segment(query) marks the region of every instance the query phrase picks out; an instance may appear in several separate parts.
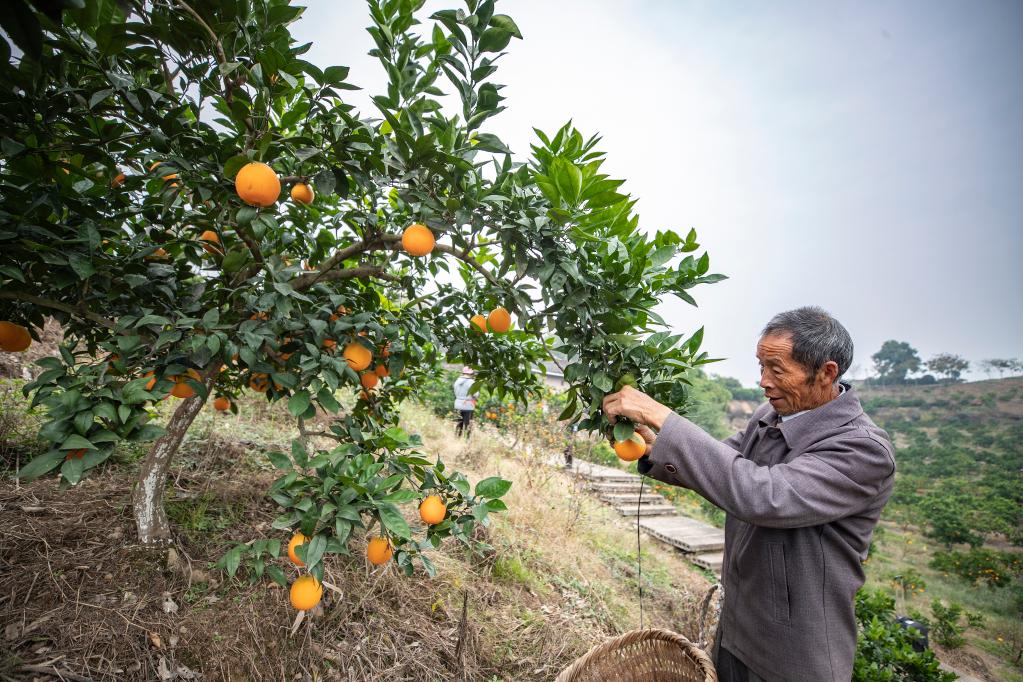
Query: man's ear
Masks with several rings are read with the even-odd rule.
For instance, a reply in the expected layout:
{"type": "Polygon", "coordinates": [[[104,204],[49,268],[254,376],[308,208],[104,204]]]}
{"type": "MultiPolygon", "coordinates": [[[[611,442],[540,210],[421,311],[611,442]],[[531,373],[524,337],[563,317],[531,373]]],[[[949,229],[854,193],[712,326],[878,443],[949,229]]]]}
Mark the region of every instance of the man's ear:
{"type": "Polygon", "coordinates": [[[832,361],[827,361],[819,371],[818,374],[818,380],[825,385],[833,385],[837,379],[838,375],[838,366],[836,362],[832,361]]]}

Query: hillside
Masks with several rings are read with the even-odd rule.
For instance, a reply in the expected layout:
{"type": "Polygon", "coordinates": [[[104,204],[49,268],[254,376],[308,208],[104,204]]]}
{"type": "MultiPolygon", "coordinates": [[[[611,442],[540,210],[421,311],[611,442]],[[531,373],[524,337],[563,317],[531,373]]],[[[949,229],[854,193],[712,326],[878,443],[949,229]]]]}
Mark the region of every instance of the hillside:
{"type": "MultiPolygon", "coordinates": [[[[340,591],[326,591],[323,605],[292,634],[294,616],[284,589],[243,572],[234,581],[213,565],[233,543],[276,534],[269,526],[278,510],[264,494],[275,476],[265,450],[287,447],[293,423],[283,410],[247,398],[239,418],[204,411],[175,466],[168,506],[178,543],[174,551],[145,552],[134,546],[129,490],[142,449],[125,447],[100,471],[63,493],[51,478],[16,486],[6,477],[0,489],[0,619],[7,624],[0,673],[6,679],[57,679],[44,673],[68,670],[93,680],[191,679],[198,672],[206,679],[449,680],[549,680],[593,644],[639,626],[636,537],[631,525],[582,490],[582,484],[541,460],[510,449],[493,429],[479,429],[468,443],[452,440],[448,426],[417,406],[406,409],[402,426],[422,436],[427,450],[443,456],[475,481],[495,473],[513,481],[506,512],[494,514],[479,538],[494,547],[486,556],[473,558],[451,540],[430,553],[439,573],[432,579],[419,572],[407,578],[392,565],[370,571],[362,555],[363,537],[351,539],[352,557],[330,557],[325,578],[340,591]]],[[[676,554],[643,537],[644,624],[698,636],[699,603],[711,583],[676,554]]],[[[274,562],[290,576],[296,571],[285,558],[274,562]]],[[[8,400],[5,415],[16,414],[8,400]]],[[[409,522],[419,523],[410,507],[409,522]]]]}

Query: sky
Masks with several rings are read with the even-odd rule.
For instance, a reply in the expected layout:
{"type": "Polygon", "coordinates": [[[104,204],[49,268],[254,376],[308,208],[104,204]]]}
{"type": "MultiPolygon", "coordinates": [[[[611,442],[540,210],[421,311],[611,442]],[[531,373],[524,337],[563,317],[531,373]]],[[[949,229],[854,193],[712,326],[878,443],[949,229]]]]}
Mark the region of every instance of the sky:
{"type": "MultiPolygon", "coordinates": [[[[1013,0],[879,0],[875,2],[796,0],[768,3],[661,0],[502,0],[496,10],[513,16],[525,39],[511,42],[492,81],[505,84],[506,111],[486,123],[525,162],[535,127],[552,132],[570,119],[585,135],[600,133],[606,173],[626,179],[644,230],[695,228],[715,271],[730,279],[691,290],[699,307],[668,299],[658,309],[676,332],[688,334],[704,325],[704,351],[723,360],[706,369],[754,385],[760,377],[754,351],[761,327],[776,313],[803,305],[821,305],[845,325],[857,348],[848,377],[861,378],[874,372],[870,357],[887,338],[910,342],[924,361],[940,352],[958,353],[974,363],[971,378],[985,378],[974,366],[985,357],[1023,357],[1023,61],[1023,3],[1013,0]]],[[[291,28],[298,41],[314,43],[306,57],[318,66],[350,65],[349,80],[365,89],[350,98],[366,115],[379,116],[367,98],[383,91],[387,76],[367,51],[372,48],[366,4],[355,0],[309,0],[307,12],[291,28]]],[[[430,0],[421,15],[427,29],[431,11],[461,4],[430,0]]]]}

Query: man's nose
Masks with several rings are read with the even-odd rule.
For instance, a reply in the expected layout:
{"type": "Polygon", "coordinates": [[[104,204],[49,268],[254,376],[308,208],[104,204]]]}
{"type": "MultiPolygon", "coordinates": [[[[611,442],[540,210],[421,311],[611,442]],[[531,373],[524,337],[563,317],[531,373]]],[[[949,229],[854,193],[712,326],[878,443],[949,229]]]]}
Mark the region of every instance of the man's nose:
{"type": "Polygon", "coordinates": [[[768,389],[772,387],[771,383],[766,372],[762,370],[761,374],[761,378],[759,384],[761,388],[768,389]]]}

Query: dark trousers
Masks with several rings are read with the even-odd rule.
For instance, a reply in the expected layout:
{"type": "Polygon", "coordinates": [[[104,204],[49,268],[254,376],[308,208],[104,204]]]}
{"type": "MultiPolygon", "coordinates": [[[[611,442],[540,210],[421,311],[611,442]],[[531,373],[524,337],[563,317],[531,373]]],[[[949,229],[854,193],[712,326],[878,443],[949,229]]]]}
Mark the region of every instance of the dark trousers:
{"type": "Polygon", "coordinates": [[[456,434],[460,436],[464,435],[467,439],[470,434],[473,411],[471,410],[460,410],[460,418],[456,427],[456,434]]]}
{"type": "Polygon", "coordinates": [[[718,682],[764,682],[763,678],[747,668],[745,664],[724,647],[718,646],[715,649],[715,665],[717,672],[718,682]]]}

